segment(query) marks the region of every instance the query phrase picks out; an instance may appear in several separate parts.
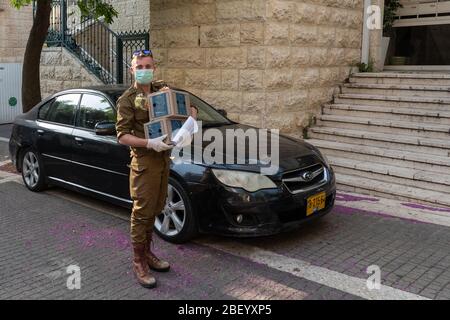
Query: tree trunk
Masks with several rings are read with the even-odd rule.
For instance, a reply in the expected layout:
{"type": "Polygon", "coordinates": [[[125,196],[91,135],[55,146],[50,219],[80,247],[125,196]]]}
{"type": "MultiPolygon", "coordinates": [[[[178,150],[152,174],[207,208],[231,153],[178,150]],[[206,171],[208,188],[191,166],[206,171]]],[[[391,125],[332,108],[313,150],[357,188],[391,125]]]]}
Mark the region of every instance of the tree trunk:
{"type": "Polygon", "coordinates": [[[39,70],[40,64],[40,58],[43,45],[45,41],[50,23],[51,4],[51,0],[36,0],[36,14],[27,43],[24,58],[22,77],[22,96],[23,112],[27,112],[38,103],[41,101],[40,78],[40,74],[39,70]]]}

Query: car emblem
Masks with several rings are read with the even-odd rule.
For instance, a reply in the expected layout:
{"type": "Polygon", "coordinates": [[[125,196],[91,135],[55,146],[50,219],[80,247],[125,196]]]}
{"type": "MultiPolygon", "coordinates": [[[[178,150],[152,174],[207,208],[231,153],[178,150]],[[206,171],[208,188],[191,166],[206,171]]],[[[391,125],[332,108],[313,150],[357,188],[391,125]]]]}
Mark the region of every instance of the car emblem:
{"type": "Polygon", "coordinates": [[[302,178],[306,181],[309,181],[313,179],[313,175],[312,172],[311,172],[307,171],[309,172],[305,172],[302,174],[302,178]]]}

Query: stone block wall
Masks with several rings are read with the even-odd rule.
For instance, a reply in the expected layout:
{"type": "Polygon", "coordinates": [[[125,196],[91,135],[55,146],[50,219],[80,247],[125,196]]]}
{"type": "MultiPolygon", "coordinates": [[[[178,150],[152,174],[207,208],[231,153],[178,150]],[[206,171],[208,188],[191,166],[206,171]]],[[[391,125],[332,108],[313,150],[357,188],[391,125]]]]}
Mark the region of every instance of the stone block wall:
{"type": "Polygon", "coordinates": [[[12,7],[9,0],[0,0],[0,63],[18,63],[23,62],[23,57],[32,23],[32,6],[30,5],[24,7],[18,10],[12,7]]]}
{"type": "Polygon", "coordinates": [[[109,0],[108,2],[117,10],[119,14],[118,16],[110,27],[114,31],[118,32],[136,30],[148,30],[150,25],[150,13],[149,8],[151,0],[109,0]]]}
{"type": "Polygon", "coordinates": [[[56,47],[44,47],[41,56],[40,70],[41,88],[42,99],[58,91],[66,89],[88,86],[95,85],[102,85],[103,83],[94,75],[83,66],[80,61],[64,48],[56,47]]]}
{"type": "Polygon", "coordinates": [[[360,60],[361,48],[363,0],[315,0],[303,1],[269,0],[152,0],[150,4],[150,40],[159,68],[157,75],[173,85],[185,88],[200,96],[213,105],[227,110],[230,117],[241,122],[269,128],[278,128],[292,136],[301,136],[304,127],[308,125],[312,116],[320,113],[321,104],[331,100],[338,85],[347,77],[352,66],[360,60]]]}

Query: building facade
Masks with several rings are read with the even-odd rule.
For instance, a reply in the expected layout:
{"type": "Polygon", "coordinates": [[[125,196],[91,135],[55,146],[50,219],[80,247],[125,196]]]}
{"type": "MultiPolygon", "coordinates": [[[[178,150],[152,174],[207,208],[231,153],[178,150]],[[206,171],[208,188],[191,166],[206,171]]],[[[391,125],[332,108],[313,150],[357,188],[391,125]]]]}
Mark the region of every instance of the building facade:
{"type": "Polygon", "coordinates": [[[314,115],[320,112],[320,106],[332,99],[333,92],[349,75],[350,71],[361,58],[361,48],[363,0],[329,0],[299,1],[255,0],[233,1],[199,0],[188,1],[178,0],[152,0],[150,4],[150,39],[159,67],[159,75],[171,84],[191,90],[213,105],[226,109],[232,119],[253,125],[278,129],[293,136],[301,136],[304,128],[310,124],[314,115]]]}

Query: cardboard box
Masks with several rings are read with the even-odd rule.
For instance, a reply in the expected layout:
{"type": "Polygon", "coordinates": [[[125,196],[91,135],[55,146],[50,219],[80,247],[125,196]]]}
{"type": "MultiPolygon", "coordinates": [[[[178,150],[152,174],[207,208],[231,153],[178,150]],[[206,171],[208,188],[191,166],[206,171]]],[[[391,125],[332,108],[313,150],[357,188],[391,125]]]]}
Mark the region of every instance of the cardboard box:
{"type": "Polygon", "coordinates": [[[172,134],[175,130],[179,129],[187,119],[186,117],[178,117],[173,116],[169,117],[165,117],[161,119],[156,119],[144,124],[144,129],[145,135],[147,139],[152,139],[160,137],[166,134],[168,135],[167,141],[171,141],[172,134]]]}
{"type": "Polygon", "coordinates": [[[162,92],[158,92],[148,95],[149,107],[149,115],[150,119],[157,119],[167,117],[183,117],[187,118],[191,115],[190,108],[190,103],[189,94],[181,91],[173,90],[169,90],[162,92]]]}
{"type": "Polygon", "coordinates": [[[171,115],[172,105],[171,107],[172,101],[172,92],[168,91],[163,92],[159,92],[148,95],[149,107],[149,119],[155,119],[160,118],[171,115]]]}

